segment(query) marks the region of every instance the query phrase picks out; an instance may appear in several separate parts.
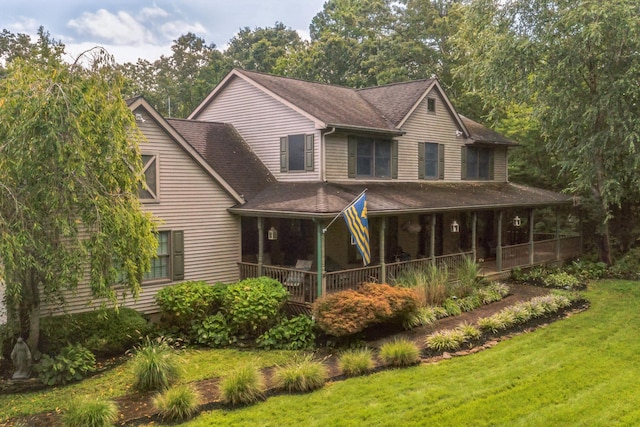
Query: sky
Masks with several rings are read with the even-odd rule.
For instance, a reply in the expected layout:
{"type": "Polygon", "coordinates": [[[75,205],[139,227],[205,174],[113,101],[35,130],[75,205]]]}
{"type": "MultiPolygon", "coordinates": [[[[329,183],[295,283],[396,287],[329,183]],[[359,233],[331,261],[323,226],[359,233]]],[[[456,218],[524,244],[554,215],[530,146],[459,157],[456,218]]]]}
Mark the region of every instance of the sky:
{"type": "Polygon", "coordinates": [[[230,40],[241,28],[272,27],[277,21],[295,30],[304,38],[308,38],[309,26],[313,17],[322,10],[325,0],[152,0],[103,0],[99,1],[83,0],[0,0],[0,29],[6,29],[13,33],[35,34],[41,25],[55,39],[65,43],[67,53],[74,57],[84,51],[96,46],[103,46],[119,63],[136,62],[139,57],[153,62],[163,54],[171,55],[171,43],[181,35],[191,32],[204,39],[208,44],[213,43],[220,49],[224,49],[230,40]]]}

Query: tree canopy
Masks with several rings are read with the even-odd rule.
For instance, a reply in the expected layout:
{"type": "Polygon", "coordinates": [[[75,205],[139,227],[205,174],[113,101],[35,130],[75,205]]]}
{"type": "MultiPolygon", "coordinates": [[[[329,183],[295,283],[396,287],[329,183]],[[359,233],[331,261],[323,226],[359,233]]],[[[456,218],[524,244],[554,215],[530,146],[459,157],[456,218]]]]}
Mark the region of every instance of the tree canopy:
{"type": "Polygon", "coordinates": [[[139,145],[143,141],[131,113],[121,94],[124,80],[114,67],[111,58],[101,49],[82,56],[83,66],[79,62],[68,64],[50,51],[26,58],[17,57],[9,62],[0,81],[0,261],[0,276],[6,283],[6,299],[10,316],[21,323],[23,333],[29,332],[29,343],[33,349],[37,346],[40,303],[64,301],[64,290],[75,288],[81,281],[87,281],[95,298],[116,303],[119,292],[136,297],[139,292],[143,273],[148,270],[157,245],[151,216],[143,212],[138,197],[138,189],[142,179],[139,145]]]}

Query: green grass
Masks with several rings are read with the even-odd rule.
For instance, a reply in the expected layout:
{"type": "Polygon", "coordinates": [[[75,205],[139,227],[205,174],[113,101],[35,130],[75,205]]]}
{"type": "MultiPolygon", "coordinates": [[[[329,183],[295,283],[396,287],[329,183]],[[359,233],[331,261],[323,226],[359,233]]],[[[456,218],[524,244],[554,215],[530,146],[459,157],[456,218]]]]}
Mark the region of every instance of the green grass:
{"type": "Polygon", "coordinates": [[[593,304],[589,310],[531,333],[520,335],[479,353],[434,364],[383,372],[332,384],[311,394],[273,397],[255,406],[231,411],[211,411],[186,424],[187,426],[238,425],[278,426],[283,425],[321,426],[326,425],[463,425],[534,426],[567,425],[603,426],[640,424],[640,365],[637,361],[640,348],[637,332],[640,328],[640,282],[620,281],[599,281],[585,294],[593,304]]]}
{"type": "MultiPolygon", "coordinates": [[[[134,380],[130,361],[109,371],[86,380],[80,383],[72,384],[65,387],[56,387],[37,392],[7,395],[0,395],[0,423],[17,416],[68,408],[75,397],[87,395],[97,399],[111,399],[128,393],[132,393],[131,386],[134,380]]],[[[234,369],[238,363],[254,362],[260,367],[272,366],[285,363],[294,355],[299,353],[292,351],[243,351],[231,349],[218,349],[216,350],[188,350],[180,353],[180,358],[183,363],[182,382],[190,382],[225,375],[234,369]]]]}

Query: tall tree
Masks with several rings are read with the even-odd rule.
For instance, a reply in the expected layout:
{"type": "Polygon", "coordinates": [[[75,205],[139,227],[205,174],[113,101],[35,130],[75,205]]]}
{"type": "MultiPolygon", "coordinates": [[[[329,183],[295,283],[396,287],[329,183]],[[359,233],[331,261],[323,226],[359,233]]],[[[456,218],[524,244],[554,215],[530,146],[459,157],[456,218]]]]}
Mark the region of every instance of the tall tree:
{"type": "Polygon", "coordinates": [[[223,54],[232,61],[234,67],[261,72],[272,73],[279,59],[300,48],[303,46],[303,42],[298,33],[294,30],[285,26],[283,23],[278,22],[272,27],[267,27],[263,28],[259,27],[252,30],[248,27],[242,28],[230,41],[228,47],[223,54]]]}
{"type": "Polygon", "coordinates": [[[152,218],[142,211],[137,195],[142,176],[139,143],[142,137],[136,126],[131,112],[121,96],[123,78],[114,69],[111,57],[99,49],[82,58],[84,65],[65,63],[58,55],[49,53],[32,58],[14,60],[9,63],[6,76],[0,80],[0,261],[0,277],[6,284],[6,301],[11,319],[18,322],[32,349],[38,345],[40,306],[45,301],[64,302],[64,292],[87,280],[93,296],[104,301],[117,302],[117,292],[138,296],[143,273],[148,270],[157,245],[152,218]],[[114,287],[120,277],[121,285],[114,287]]]}
{"type": "Polygon", "coordinates": [[[205,40],[192,33],[188,33],[179,37],[172,46],[172,54],[168,56],[163,55],[157,60],[152,63],[141,59],[135,64],[128,63],[119,67],[128,80],[125,91],[128,96],[142,95],[161,113],[168,117],[185,117],[201,102],[217,83],[230,69],[231,65],[216,48],[214,44],[207,44],[205,40]]]}
{"type": "Polygon", "coordinates": [[[570,174],[569,190],[592,199],[592,214],[599,223],[600,257],[603,262],[611,263],[609,222],[613,219],[614,208],[619,205],[629,191],[640,184],[640,157],[636,151],[640,140],[640,122],[637,118],[640,110],[640,4],[634,0],[614,0],[603,2],[596,0],[478,0],[470,4],[465,29],[460,36],[469,58],[465,70],[473,89],[482,91],[489,97],[499,96],[531,105],[547,142],[547,150],[559,159],[561,168],[570,174]]]}

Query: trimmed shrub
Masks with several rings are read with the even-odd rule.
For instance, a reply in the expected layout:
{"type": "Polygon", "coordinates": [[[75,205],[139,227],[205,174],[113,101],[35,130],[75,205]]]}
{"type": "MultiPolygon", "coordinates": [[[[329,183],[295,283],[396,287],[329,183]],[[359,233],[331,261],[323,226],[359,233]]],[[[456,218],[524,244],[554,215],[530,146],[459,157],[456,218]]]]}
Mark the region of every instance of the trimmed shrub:
{"type": "Polygon", "coordinates": [[[205,346],[216,348],[224,347],[236,341],[236,338],[232,335],[225,318],[220,312],[214,315],[208,316],[200,322],[196,321],[195,320],[192,326],[192,334],[196,343],[205,346]]]}
{"type": "Polygon", "coordinates": [[[198,320],[202,320],[215,311],[219,305],[221,289],[224,290],[224,285],[219,285],[211,286],[203,281],[189,281],[162,288],[157,292],[155,298],[162,315],[162,321],[166,327],[174,327],[185,333],[189,332],[194,321],[198,320]]]}
{"type": "Polygon", "coordinates": [[[326,381],[327,375],[327,369],[321,362],[313,360],[312,356],[306,356],[300,360],[295,360],[286,365],[276,368],[273,375],[274,383],[277,388],[290,392],[309,392],[323,387],[326,381]]]}
{"type": "Polygon", "coordinates": [[[358,349],[352,349],[344,351],[340,356],[338,362],[340,370],[341,369],[345,376],[350,377],[364,375],[370,372],[374,367],[373,352],[367,348],[360,348],[358,349]]]}
{"type": "Polygon", "coordinates": [[[402,367],[416,364],[420,359],[420,351],[418,347],[414,342],[404,339],[399,339],[383,344],[380,349],[380,357],[385,364],[395,367],[402,367]]]}
{"type": "Polygon", "coordinates": [[[304,350],[313,348],[315,343],[314,322],[311,317],[305,315],[301,315],[288,319],[284,319],[256,339],[257,346],[268,350],[272,349],[295,350],[304,350]]]}
{"type": "Polygon", "coordinates": [[[113,309],[107,309],[69,315],[41,318],[39,349],[44,353],[57,354],[64,347],[70,344],[81,344],[96,354],[106,356],[122,354],[129,349],[138,341],[139,337],[145,335],[151,330],[152,326],[140,313],[130,308],[120,307],[117,311],[113,309]]]}
{"type": "Polygon", "coordinates": [[[232,405],[244,405],[251,404],[264,399],[265,385],[264,376],[255,366],[246,364],[238,367],[222,380],[220,387],[221,396],[223,401],[232,405]]]}
{"type": "Polygon", "coordinates": [[[401,322],[411,313],[416,312],[418,305],[416,294],[410,289],[392,287],[386,284],[363,284],[356,290],[347,290],[331,294],[317,300],[313,306],[313,314],[319,327],[329,335],[344,336],[359,332],[372,325],[396,321],[401,322]]]}
{"type": "Polygon", "coordinates": [[[240,335],[251,336],[258,336],[271,328],[279,318],[279,314],[288,297],[288,292],[280,282],[267,277],[249,278],[228,286],[224,298],[223,304],[227,312],[227,321],[230,327],[240,335]]]}
{"type": "Polygon", "coordinates": [[[80,343],[62,348],[59,354],[54,357],[47,355],[43,355],[41,361],[33,368],[38,372],[40,381],[45,384],[50,386],[60,384],[65,384],[72,381],[77,381],[82,379],[89,373],[95,371],[95,357],[92,352],[84,347],[80,343]]]}
{"type": "Polygon", "coordinates": [[[114,402],[110,401],[91,400],[84,398],[78,398],[72,404],[69,409],[64,412],[62,419],[64,427],[107,427],[114,426],[118,420],[118,407],[114,402]]]}
{"type": "Polygon", "coordinates": [[[153,402],[155,407],[164,421],[183,421],[192,417],[197,413],[200,400],[200,396],[194,388],[186,384],[172,387],[155,397],[153,402]]]}
{"type": "Polygon", "coordinates": [[[153,341],[147,339],[143,346],[136,348],[132,364],[134,376],[134,381],[133,388],[138,391],[142,392],[149,391],[160,391],[168,389],[179,377],[180,373],[179,363],[172,349],[165,342],[160,339],[153,341]]]}
{"type": "Polygon", "coordinates": [[[556,288],[567,289],[579,289],[585,286],[574,276],[566,272],[562,271],[560,272],[552,273],[546,276],[543,280],[544,286],[556,288]]]}

